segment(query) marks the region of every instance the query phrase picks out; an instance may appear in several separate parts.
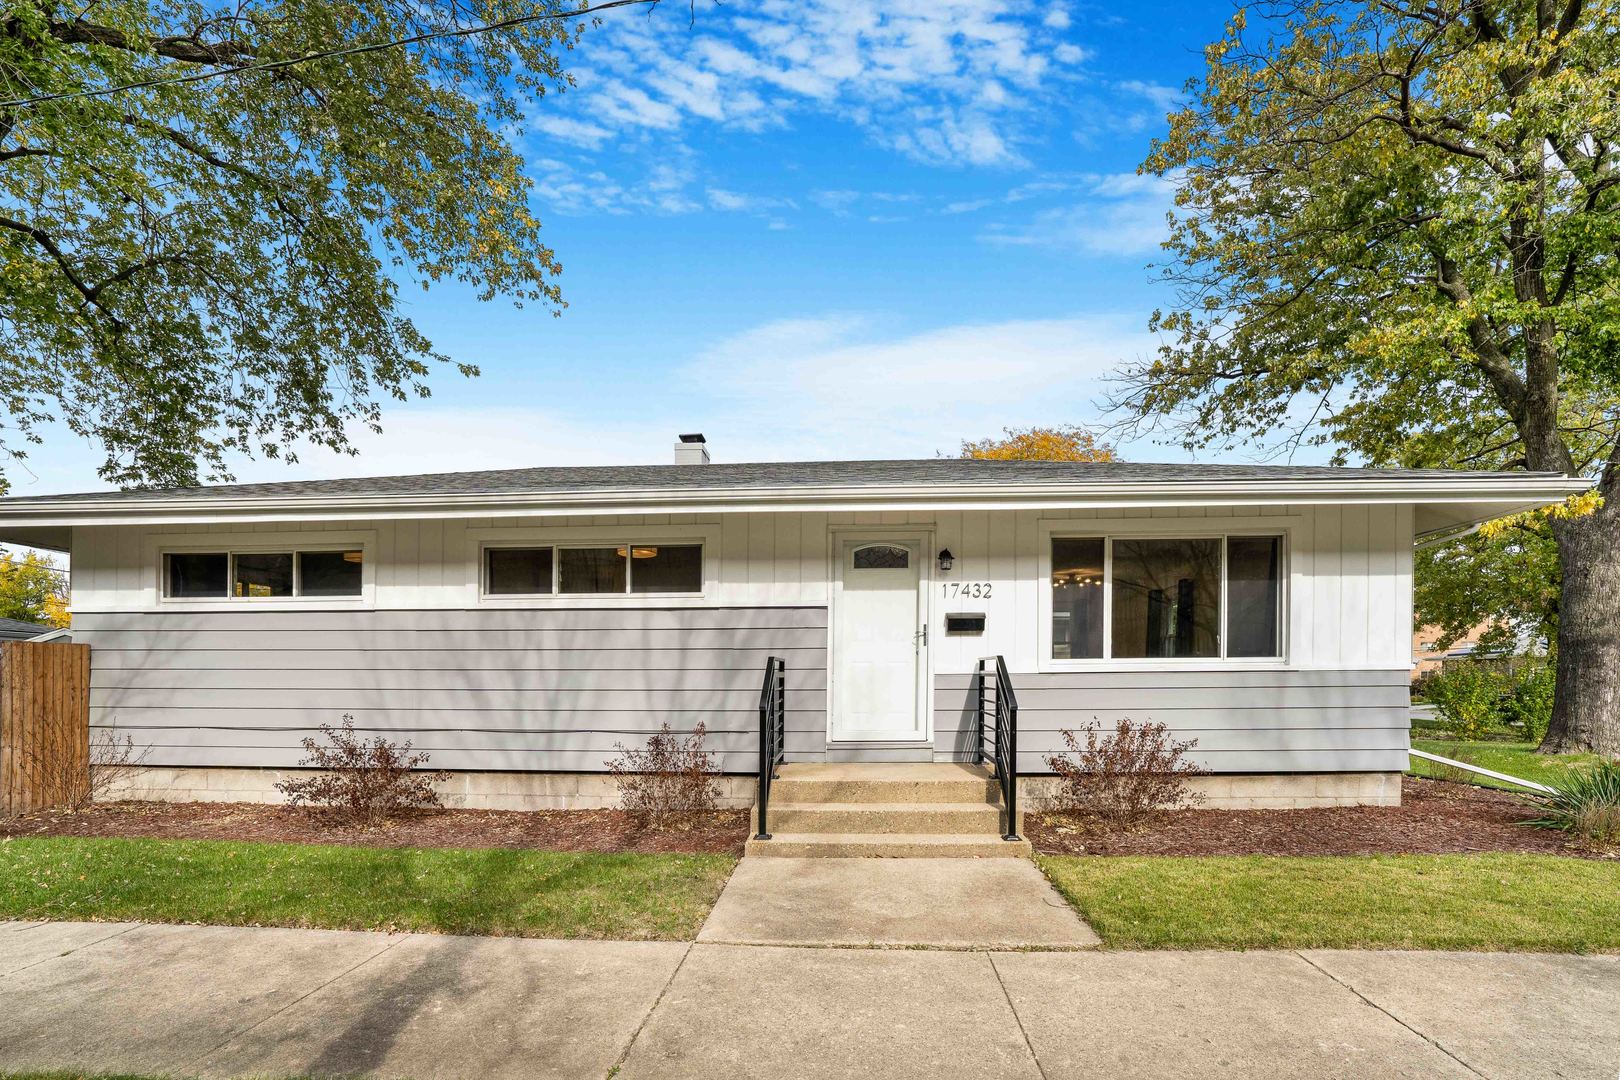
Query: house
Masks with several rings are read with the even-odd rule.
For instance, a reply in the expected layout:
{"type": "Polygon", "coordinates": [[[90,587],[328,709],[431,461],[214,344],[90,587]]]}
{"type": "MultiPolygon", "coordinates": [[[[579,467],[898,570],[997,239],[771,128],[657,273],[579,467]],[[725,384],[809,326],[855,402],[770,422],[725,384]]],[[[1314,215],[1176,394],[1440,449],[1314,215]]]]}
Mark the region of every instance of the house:
{"type": "Polygon", "coordinates": [[[31,640],[50,633],[54,629],[50,625],[12,618],[0,618],[0,640],[10,641],[31,640]]]}
{"type": "MultiPolygon", "coordinates": [[[[1413,633],[1412,644],[1413,665],[1412,676],[1414,683],[1439,670],[1449,661],[1469,659],[1474,656],[1484,635],[1491,631],[1496,624],[1488,620],[1479,624],[1445,647],[1440,647],[1444,632],[1441,627],[1428,625],[1417,628],[1413,633]]],[[[1545,646],[1526,630],[1515,635],[1508,648],[1501,651],[1510,656],[1545,655],[1545,646]]]]}
{"type": "Polygon", "coordinates": [[[178,798],[265,798],[316,726],[352,713],[360,729],[412,741],[457,777],[453,798],[468,806],[598,805],[610,798],[603,761],[665,722],[682,731],[704,722],[735,802],[751,802],[760,756],[759,694],[767,657],[783,657],[787,761],[903,764],[974,759],[980,658],[1002,657],[1018,698],[1018,771],[1037,781],[1063,730],[1127,718],[1165,722],[1208,770],[1216,806],[1396,802],[1407,757],[1413,541],[1560,499],[1589,485],[1559,475],[1260,466],[936,460],[712,464],[702,436],[682,436],[672,465],[533,469],[0,499],[0,540],[72,552],[74,639],[92,645],[92,720],[146,747],[144,792],[178,798]]]}

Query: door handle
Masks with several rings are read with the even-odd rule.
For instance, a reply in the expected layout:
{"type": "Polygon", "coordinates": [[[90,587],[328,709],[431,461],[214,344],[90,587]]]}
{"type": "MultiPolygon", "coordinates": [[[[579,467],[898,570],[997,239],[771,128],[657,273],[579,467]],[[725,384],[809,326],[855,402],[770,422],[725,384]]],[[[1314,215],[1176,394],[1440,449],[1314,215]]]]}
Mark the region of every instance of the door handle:
{"type": "Polygon", "coordinates": [[[928,643],[928,627],[926,623],[914,635],[914,643],[920,643],[920,647],[927,647],[928,643]]]}

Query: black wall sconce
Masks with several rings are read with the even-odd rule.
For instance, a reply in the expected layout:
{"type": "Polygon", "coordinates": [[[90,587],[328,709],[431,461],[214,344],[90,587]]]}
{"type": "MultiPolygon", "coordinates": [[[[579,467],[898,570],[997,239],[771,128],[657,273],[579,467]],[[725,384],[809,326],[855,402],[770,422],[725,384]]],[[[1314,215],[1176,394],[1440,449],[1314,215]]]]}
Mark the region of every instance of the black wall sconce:
{"type": "Polygon", "coordinates": [[[952,552],[948,549],[941,549],[937,555],[938,567],[942,572],[946,572],[950,571],[953,565],[954,559],[952,552]]]}

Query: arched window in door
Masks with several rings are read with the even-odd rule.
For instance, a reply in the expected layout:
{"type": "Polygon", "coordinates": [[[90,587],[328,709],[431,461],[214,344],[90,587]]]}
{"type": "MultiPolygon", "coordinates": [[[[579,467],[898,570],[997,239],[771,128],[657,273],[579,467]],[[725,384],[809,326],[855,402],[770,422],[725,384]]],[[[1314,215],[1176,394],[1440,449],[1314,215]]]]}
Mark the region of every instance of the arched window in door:
{"type": "Polygon", "coordinates": [[[851,568],[855,570],[882,569],[909,569],[910,552],[907,548],[888,544],[872,544],[856,548],[852,555],[851,568]]]}

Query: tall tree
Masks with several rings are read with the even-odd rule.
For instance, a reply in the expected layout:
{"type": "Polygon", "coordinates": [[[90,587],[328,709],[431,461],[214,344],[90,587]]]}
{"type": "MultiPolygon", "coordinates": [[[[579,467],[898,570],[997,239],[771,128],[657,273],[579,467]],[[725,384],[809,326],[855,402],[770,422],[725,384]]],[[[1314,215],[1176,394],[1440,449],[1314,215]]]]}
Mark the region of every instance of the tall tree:
{"type": "Polygon", "coordinates": [[[1167,341],[1158,356],[1131,369],[1123,400],[1150,423],[1170,423],[1190,446],[1254,440],[1256,432],[1278,432],[1284,439],[1331,442],[1374,463],[1517,468],[1594,476],[1604,501],[1594,512],[1549,519],[1563,570],[1557,629],[1557,708],[1542,749],[1620,751],[1620,320],[1620,10],[1577,0],[1308,0],[1260,5],[1255,33],[1241,11],[1206,53],[1207,70],[1143,167],[1178,184],[1165,275],[1178,290],[1177,305],[1152,319],[1167,341]]]}
{"type": "Polygon", "coordinates": [[[962,442],[959,456],[965,458],[1011,460],[1112,461],[1115,455],[1112,445],[1099,442],[1094,434],[1085,428],[1073,425],[1061,425],[1049,427],[1004,428],[1002,437],[962,442]]]}
{"type": "Polygon", "coordinates": [[[8,551],[0,555],[0,617],[39,623],[60,627],[69,625],[67,580],[65,572],[48,557],[26,551],[20,559],[15,553],[8,551]]]}
{"type": "Polygon", "coordinates": [[[460,282],[482,301],[500,296],[556,310],[558,262],[540,238],[521,159],[508,138],[543,95],[568,84],[559,58],[582,28],[575,16],[518,22],[490,32],[459,33],[491,22],[581,10],[557,0],[15,0],[0,13],[0,352],[0,452],[19,457],[51,418],[107,448],[103,477],[120,485],[180,484],[227,477],[232,453],[290,458],[303,443],[346,452],[354,426],[378,427],[379,399],[427,396],[429,371],[446,361],[406,315],[396,282],[460,282]]]}

